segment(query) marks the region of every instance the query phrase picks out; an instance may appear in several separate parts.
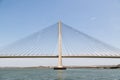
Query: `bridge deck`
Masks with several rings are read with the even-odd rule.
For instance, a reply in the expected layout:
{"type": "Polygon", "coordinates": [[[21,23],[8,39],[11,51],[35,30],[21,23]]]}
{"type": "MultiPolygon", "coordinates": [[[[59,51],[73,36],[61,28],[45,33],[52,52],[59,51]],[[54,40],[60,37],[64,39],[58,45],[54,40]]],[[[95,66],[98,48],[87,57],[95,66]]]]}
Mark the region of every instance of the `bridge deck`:
{"type": "MultiPolygon", "coordinates": [[[[58,58],[58,56],[0,56],[0,58],[58,58]]],[[[120,58],[120,56],[62,56],[62,58],[120,58]]]]}

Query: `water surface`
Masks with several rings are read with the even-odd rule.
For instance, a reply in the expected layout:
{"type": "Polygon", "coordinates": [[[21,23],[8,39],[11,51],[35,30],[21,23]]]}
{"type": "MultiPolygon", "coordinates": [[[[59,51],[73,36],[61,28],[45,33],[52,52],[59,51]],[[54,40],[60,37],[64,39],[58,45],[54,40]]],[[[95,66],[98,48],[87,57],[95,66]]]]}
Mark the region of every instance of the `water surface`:
{"type": "Polygon", "coordinates": [[[120,69],[69,69],[62,71],[58,71],[51,69],[37,69],[33,68],[35,69],[0,69],[0,80],[120,80],[120,69]]]}

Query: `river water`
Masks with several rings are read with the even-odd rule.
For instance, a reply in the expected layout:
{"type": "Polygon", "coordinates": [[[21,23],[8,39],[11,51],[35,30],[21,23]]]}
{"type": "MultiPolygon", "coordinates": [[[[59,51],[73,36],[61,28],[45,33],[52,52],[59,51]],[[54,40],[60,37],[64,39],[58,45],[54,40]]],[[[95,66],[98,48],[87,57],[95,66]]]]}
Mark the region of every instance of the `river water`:
{"type": "Polygon", "coordinates": [[[29,69],[0,69],[0,80],[120,80],[120,69],[69,69],[62,71],[55,70],[51,69],[38,69],[33,68],[29,69]]]}

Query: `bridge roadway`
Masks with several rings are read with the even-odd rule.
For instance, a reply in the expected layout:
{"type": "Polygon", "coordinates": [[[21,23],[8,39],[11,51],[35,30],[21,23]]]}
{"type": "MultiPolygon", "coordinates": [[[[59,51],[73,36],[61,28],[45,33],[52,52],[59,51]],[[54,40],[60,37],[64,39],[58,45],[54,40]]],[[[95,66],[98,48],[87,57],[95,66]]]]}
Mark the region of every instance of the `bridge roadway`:
{"type": "MultiPolygon", "coordinates": [[[[0,56],[0,58],[58,58],[58,56],[0,56]]],[[[62,56],[62,58],[120,58],[120,56],[62,56]]]]}

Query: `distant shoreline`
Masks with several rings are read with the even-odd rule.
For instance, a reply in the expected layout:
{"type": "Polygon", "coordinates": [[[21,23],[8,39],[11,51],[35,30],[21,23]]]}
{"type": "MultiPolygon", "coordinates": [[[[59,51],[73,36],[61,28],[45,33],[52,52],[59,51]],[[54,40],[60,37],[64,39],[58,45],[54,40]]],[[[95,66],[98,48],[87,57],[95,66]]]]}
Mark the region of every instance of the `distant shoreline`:
{"type": "MultiPolygon", "coordinates": [[[[84,69],[82,68],[86,69],[84,68],[91,69],[120,69],[120,65],[104,65],[100,66],[63,66],[69,69],[84,69]]],[[[25,69],[36,68],[37,69],[42,68],[51,69],[49,68],[54,68],[56,66],[35,66],[31,67],[0,67],[0,69],[16,69],[14,68],[19,69],[24,69],[27,68],[25,69]]]]}

